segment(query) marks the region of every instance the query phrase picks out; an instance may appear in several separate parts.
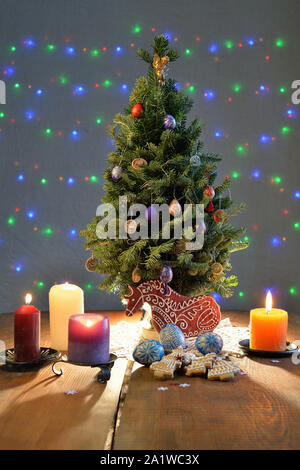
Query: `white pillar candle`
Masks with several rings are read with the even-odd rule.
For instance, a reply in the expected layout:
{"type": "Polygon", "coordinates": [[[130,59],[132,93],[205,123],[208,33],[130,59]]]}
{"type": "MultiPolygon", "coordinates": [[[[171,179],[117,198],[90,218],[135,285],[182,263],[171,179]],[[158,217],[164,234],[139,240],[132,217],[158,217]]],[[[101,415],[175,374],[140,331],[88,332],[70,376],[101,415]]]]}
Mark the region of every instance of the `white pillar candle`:
{"type": "Polygon", "coordinates": [[[49,303],[50,325],[50,331],[51,347],[58,350],[66,351],[68,347],[68,329],[69,317],[72,315],[84,313],[84,294],[82,289],[75,285],[66,283],[52,286],[49,292],[49,303]]]}

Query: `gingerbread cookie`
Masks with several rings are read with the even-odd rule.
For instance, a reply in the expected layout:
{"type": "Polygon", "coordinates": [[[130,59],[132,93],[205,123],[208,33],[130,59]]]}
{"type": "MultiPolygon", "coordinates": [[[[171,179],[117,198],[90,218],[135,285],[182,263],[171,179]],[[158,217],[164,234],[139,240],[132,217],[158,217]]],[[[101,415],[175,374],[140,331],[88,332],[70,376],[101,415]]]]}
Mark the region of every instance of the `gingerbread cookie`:
{"type": "Polygon", "coordinates": [[[205,358],[199,358],[192,361],[191,364],[186,367],[185,375],[188,376],[200,375],[204,376],[206,373],[206,368],[207,370],[205,363],[205,358]]]}
{"type": "Polygon", "coordinates": [[[182,346],[179,346],[179,347],[172,351],[173,352],[165,356],[165,358],[169,358],[172,357],[181,362],[181,365],[184,367],[189,365],[192,361],[192,360],[196,358],[196,357],[193,353],[189,352],[185,352],[185,351],[182,346]]]}
{"type": "Polygon", "coordinates": [[[221,364],[221,361],[219,361],[216,366],[208,371],[208,375],[207,376],[208,380],[217,380],[224,381],[231,380],[234,376],[234,374],[232,366],[228,364],[225,365],[221,364]]]}
{"type": "Polygon", "coordinates": [[[239,373],[240,373],[240,369],[238,363],[234,362],[234,364],[229,358],[226,360],[221,357],[220,358],[218,357],[215,362],[215,367],[222,366],[227,366],[231,367],[233,372],[235,375],[239,373]]]}
{"type": "Polygon", "coordinates": [[[150,370],[154,372],[154,378],[162,380],[167,379],[173,379],[174,377],[174,372],[181,367],[182,364],[181,361],[175,360],[177,359],[173,357],[167,358],[169,357],[164,357],[161,361],[152,363],[150,366],[150,370]]]}
{"type": "Polygon", "coordinates": [[[203,357],[204,355],[197,350],[199,349],[193,348],[195,349],[191,349],[190,348],[189,353],[195,356],[196,357],[203,357]]]}

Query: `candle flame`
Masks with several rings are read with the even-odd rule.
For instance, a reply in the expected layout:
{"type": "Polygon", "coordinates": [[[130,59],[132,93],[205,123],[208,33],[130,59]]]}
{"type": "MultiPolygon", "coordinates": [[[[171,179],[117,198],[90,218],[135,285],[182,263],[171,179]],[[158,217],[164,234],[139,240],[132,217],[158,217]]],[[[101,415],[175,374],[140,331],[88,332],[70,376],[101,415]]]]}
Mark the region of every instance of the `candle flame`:
{"type": "Polygon", "coordinates": [[[272,295],[270,291],[268,291],[266,298],[266,312],[269,313],[271,312],[272,308],[272,295]]]}
{"type": "Polygon", "coordinates": [[[92,326],[93,322],[89,319],[86,321],[86,326],[88,327],[92,326]]]}
{"type": "Polygon", "coordinates": [[[27,293],[25,297],[25,302],[26,304],[30,304],[32,300],[32,295],[29,293],[27,293]]]}

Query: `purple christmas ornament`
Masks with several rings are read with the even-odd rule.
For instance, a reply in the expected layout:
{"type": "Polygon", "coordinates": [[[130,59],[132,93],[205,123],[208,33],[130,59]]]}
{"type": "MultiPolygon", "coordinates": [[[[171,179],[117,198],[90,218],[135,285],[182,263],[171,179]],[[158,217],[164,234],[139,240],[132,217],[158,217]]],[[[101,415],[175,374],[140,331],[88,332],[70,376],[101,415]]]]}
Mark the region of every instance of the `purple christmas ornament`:
{"type": "Polygon", "coordinates": [[[111,174],[113,181],[117,182],[118,181],[119,181],[121,177],[122,169],[118,164],[117,166],[116,166],[112,169],[111,174]]]}
{"type": "Polygon", "coordinates": [[[148,221],[149,221],[157,219],[158,215],[158,213],[156,209],[153,205],[151,205],[146,209],[145,213],[145,216],[148,221]]]}
{"type": "Polygon", "coordinates": [[[171,129],[171,130],[175,129],[176,125],[176,121],[174,117],[172,115],[168,115],[168,114],[164,116],[164,129],[171,129]]]}
{"type": "Polygon", "coordinates": [[[206,226],[204,220],[205,219],[200,219],[198,223],[195,226],[195,232],[199,234],[205,234],[206,230],[206,226]]]}
{"type": "Polygon", "coordinates": [[[173,272],[170,266],[166,265],[164,265],[160,272],[160,280],[165,284],[164,295],[167,295],[169,291],[168,288],[167,284],[172,281],[173,276],[173,272]]]}

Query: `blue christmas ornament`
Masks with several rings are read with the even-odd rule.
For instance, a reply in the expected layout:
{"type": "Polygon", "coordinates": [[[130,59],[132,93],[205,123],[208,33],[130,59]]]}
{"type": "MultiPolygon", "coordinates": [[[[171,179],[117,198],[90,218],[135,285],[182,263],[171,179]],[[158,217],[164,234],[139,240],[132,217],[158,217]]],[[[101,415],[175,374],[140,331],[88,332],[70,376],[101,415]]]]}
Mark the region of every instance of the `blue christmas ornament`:
{"type": "Polygon", "coordinates": [[[176,125],[176,121],[174,117],[172,115],[168,115],[168,114],[164,116],[164,129],[171,129],[171,130],[175,129],[176,125]]]}
{"type": "Polygon", "coordinates": [[[173,276],[173,272],[170,266],[166,265],[164,265],[160,272],[160,279],[165,285],[164,295],[167,295],[169,291],[168,288],[167,284],[172,281],[173,276]]]}
{"type": "Polygon", "coordinates": [[[122,168],[118,165],[116,166],[112,169],[111,174],[113,181],[117,182],[121,178],[122,168]]]}
{"type": "Polygon", "coordinates": [[[133,358],[138,362],[146,366],[150,366],[153,362],[160,361],[164,355],[164,349],[162,345],[158,341],[150,340],[146,340],[137,345],[133,352],[133,358]]]}
{"type": "Polygon", "coordinates": [[[159,335],[160,339],[161,342],[165,350],[172,350],[177,348],[181,346],[186,349],[186,343],[184,335],[180,328],[175,325],[176,324],[170,323],[166,323],[162,328],[159,335]]]}
{"type": "Polygon", "coordinates": [[[223,345],[223,341],[220,335],[211,332],[207,332],[207,333],[200,334],[196,339],[195,345],[199,352],[203,354],[214,353],[218,354],[222,349],[223,345]]]}

